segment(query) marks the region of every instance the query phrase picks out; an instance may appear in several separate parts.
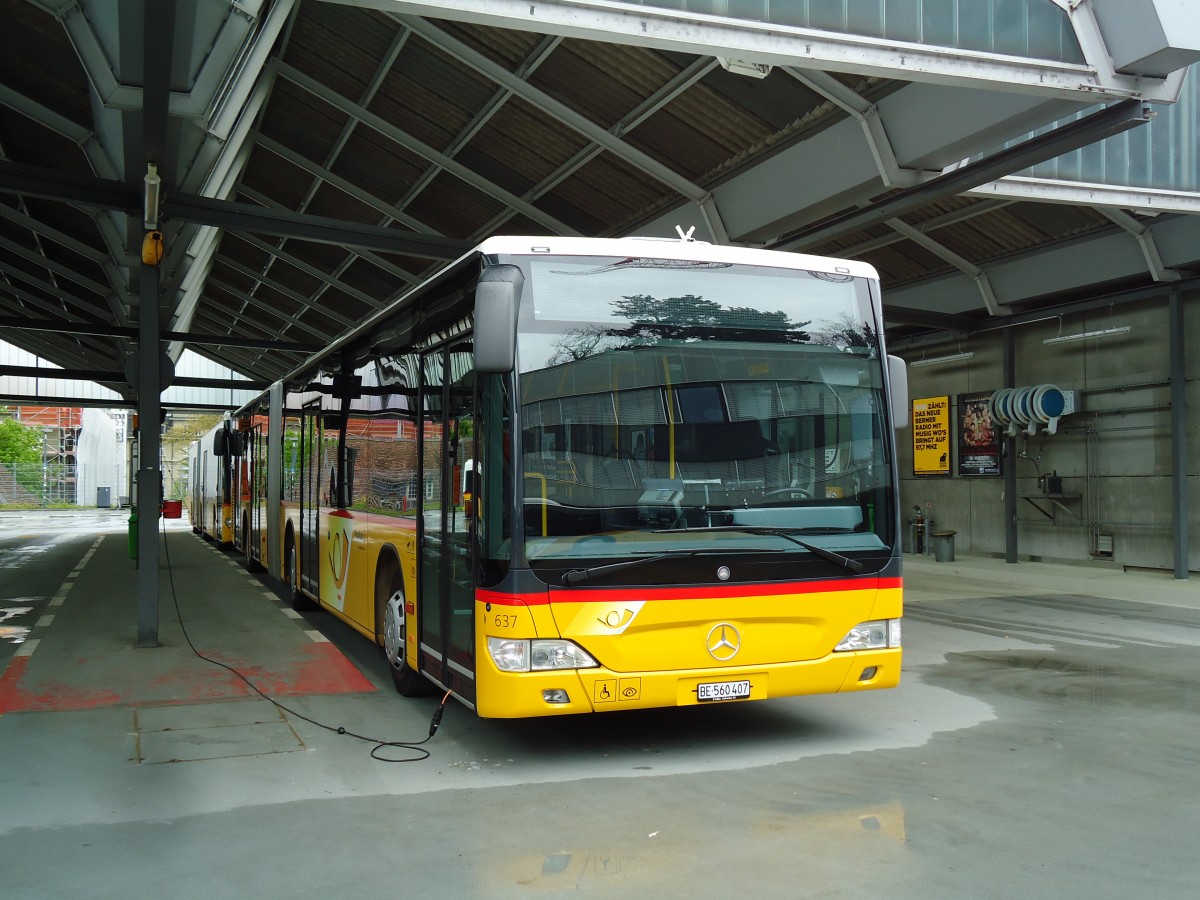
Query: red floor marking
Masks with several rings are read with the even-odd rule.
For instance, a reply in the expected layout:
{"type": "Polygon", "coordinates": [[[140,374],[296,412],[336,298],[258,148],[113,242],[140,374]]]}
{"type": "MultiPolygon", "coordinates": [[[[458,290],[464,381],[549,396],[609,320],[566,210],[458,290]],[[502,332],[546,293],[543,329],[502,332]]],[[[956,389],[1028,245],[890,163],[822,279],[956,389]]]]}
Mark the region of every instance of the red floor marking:
{"type": "Polygon", "coordinates": [[[19,683],[29,662],[29,657],[13,658],[0,681],[0,713],[18,711],[54,711],[87,709],[120,704],[121,696],[112,690],[82,690],[62,683],[50,682],[39,685],[40,691],[34,692],[23,688],[19,683]]]}
{"type": "Polygon", "coordinates": [[[17,684],[29,662],[29,657],[13,657],[0,678],[0,714],[19,707],[13,705],[18,693],[17,684]]]}
{"type": "MultiPolygon", "coordinates": [[[[211,672],[198,673],[192,665],[187,670],[158,675],[136,684],[125,681],[114,688],[90,689],[55,681],[41,681],[36,684],[22,684],[30,657],[14,657],[0,677],[0,712],[80,710],[119,705],[133,706],[171,704],[252,696],[253,692],[233,673],[213,666],[211,672]]],[[[299,648],[295,656],[268,669],[245,660],[220,659],[244,675],[267,696],[295,696],[313,694],[332,694],[376,691],[375,686],[332,644],[321,643],[299,648]]],[[[217,660],[221,657],[211,652],[206,654],[217,660]]],[[[126,680],[133,673],[122,673],[126,680]]]]}
{"type": "Polygon", "coordinates": [[[270,696],[290,696],[310,694],[328,694],[376,691],[375,687],[333,644],[321,642],[302,648],[299,652],[300,657],[284,669],[276,668],[268,670],[247,661],[222,660],[247,677],[259,690],[270,696]]]}

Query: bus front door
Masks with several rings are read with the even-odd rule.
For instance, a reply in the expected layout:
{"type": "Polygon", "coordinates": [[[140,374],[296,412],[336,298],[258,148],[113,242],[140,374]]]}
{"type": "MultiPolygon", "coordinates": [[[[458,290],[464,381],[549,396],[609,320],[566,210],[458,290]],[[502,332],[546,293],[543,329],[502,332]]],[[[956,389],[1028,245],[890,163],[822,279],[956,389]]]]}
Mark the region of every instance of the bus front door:
{"type": "Polygon", "coordinates": [[[475,696],[474,625],[474,582],[471,552],[473,528],[464,503],[461,479],[465,464],[473,455],[472,413],[474,388],[473,354],[469,346],[460,345],[427,353],[422,368],[422,393],[424,414],[421,418],[422,480],[421,548],[418,575],[420,605],[418,618],[423,665],[439,682],[473,705],[475,696]]]}
{"type": "Polygon", "coordinates": [[[304,406],[300,467],[302,474],[300,497],[300,574],[299,587],[313,597],[317,597],[319,589],[319,531],[322,458],[321,405],[319,400],[304,406]]]}

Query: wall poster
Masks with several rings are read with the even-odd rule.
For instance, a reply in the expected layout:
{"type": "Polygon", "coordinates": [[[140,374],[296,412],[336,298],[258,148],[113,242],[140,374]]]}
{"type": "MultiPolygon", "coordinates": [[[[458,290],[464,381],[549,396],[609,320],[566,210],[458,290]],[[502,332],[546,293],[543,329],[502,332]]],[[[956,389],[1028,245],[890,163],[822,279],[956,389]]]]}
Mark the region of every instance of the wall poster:
{"type": "Polygon", "coordinates": [[[950,476],[949,452],[950,448],[949,396],[912,400],[913,426],[913,454],[914,476],[950,476]]]}
{"type": "Polygon", "coordinates": [[[989,403],[991,392],[984,393],[960,394],[957,398],[958,426],[958,447],[957,468],[959,476],[997,476],[1001,474],[1001,430],[992,418],[989,403]]]}

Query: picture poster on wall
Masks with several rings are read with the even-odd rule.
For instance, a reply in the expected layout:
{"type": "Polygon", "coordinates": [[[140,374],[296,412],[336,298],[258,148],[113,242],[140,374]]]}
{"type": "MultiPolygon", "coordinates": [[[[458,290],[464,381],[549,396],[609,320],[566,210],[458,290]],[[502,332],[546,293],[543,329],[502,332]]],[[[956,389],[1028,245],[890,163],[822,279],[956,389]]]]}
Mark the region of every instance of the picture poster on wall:
{"type": "Polygon", "coordinates": [[[914,476],[947,476],[951,474],[949,457],[950,445],[949,396],[918,399],[912,400],[913,424],[913,456],[914,476]]]}
{"type": "Polygon", "coordinates": [[[959,476],[997,476],[1001,474],[1001,430],[992,418],[989,403],[990,393],[958,394],[957,401],[958,435],[958,449],[957,468],[959,476]]]}

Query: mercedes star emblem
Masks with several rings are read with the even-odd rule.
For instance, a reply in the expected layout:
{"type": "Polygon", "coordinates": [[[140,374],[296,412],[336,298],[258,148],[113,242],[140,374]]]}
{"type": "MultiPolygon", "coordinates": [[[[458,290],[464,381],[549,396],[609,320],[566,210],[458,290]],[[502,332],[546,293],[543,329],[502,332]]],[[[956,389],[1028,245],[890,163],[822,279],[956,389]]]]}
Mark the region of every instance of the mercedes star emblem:
{"type": "Polygon", "coordinates": [[[714,659],[722,662],[730,660],[737,654],[740,648],[740,634],[734,626],[728,623],[718,623],[708,632],[706,643],[707,650],[714,659]]]}

